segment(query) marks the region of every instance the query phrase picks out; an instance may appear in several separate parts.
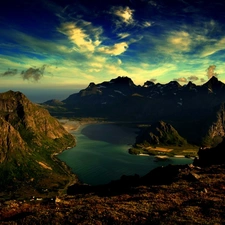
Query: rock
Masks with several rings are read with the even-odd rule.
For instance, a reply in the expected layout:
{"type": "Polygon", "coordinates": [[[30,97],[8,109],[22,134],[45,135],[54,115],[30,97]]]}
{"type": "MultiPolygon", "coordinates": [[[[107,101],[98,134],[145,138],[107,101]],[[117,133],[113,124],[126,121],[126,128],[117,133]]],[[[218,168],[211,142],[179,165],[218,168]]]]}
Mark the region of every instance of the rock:
{"type": "Polygon", "coordinates": [[[194,165],[201,166],[209,166],[215,164],[225,164],[225,137],[222,142],[215,147],[213,148],[200,148],[198,154],[199,158],[194,161],[194,165]]]}
{"type": "Polygon", "coordinates": [[[193,172],[190,172],[190,175],[195,179],[193,180],[197,180],[197,181],[201,178],[200,175],[197,174],[193,172]]]}

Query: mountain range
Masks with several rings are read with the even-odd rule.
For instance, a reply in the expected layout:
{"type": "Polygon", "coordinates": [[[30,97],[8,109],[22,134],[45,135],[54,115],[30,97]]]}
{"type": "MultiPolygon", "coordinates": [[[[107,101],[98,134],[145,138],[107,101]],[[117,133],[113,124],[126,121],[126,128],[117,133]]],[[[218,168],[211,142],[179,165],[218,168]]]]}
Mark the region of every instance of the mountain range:
{"type": "Polygon", "coordinates": [[[179,133],[183,137],[191,144],[210,146],[214,146],[223,140],[220,138],[225,135],[224,118],[225,85],[214,76],[202,85],[197,85],[191,82],[186,85],[181,86],[177,81],[172,81],[166,84],[154,83],[150,81],[146,81],[143,86],[137,85],[128,77],[118,77],[114,79],[97,84],[92,82],[84,89],[79,92],[71,95],[63,101],[51,100],[43,103],[43,106],[47,108],[52,115],[63,115],[77,117],[100,117],[108,120],[119,121],[154,123],[160,121],[164,121],[172,125],[179,133]]]}
{"type": "Polygon", "coordinates": [[[59,188],[63,188],[69,181],[70,177],[65,168],[53,155],[65,149],[69,146],[74,146],[75,142],[74,137],[66,131],[58,121],[50,115],[48,111],[37,105],[29,101],[26,96],[19,92],[8,91],[4,93],[0,93],[0,167],[1,174],[0,185],[0,193],[11,195],[17,193],[24,196],[33,194],[38,190],[44,190],[49,192],[53,191],[57,192],[59,188]]]}

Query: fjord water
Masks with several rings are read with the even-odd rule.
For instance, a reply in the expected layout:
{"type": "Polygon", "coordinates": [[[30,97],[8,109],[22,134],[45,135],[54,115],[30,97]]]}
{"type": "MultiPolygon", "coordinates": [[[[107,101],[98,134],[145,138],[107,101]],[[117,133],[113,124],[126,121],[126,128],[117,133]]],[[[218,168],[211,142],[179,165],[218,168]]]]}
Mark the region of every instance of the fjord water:
{"type": "Polygon", "coordinates": [[[80,127],[78,130],[73,132],[76,138],[77,143],[76,147],[66,150],[59,155],[58,154],[59,159],[65,162],[72,170],[76,174],[77,174],[80,181],[92,185],[105,184],[113,180],[119,179],[123,175],[131,175],[138,174],[142,176],[146,174],[151,170],[159,166],[164,166],[170,164],[181,164],[192,163],[192,159],[182,158],[170,158],[158,161],[152,156],[138,156],[129,154],[128,150],[135,141],[136,134],[138,130],[126,125],[110,124],[92,124],[80,127]]]}

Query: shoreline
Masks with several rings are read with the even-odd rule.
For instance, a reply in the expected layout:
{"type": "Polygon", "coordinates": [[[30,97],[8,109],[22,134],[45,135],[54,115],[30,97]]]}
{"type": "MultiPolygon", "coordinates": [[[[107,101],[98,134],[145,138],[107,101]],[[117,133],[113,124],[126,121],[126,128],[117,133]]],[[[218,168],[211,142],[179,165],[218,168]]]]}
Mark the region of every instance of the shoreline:
{"type": "Polygon", "coordinates": [[[59,197],[60,196],[67,194],[66,192],[69,186],[71,186],[75,184],[82,184],[82,183],[79,179],[79,178],[71,169],[66,163],[60,160],[57,156],[63,152],[72,148],[76,146],[76,138],[73,132],[78,131],[83,125],[87,125],[97,123],[97,121],[78,121],[66,119],[57,119],[59,122],[64,128],[64,129],[74,137],[74,141],[73,143],[68,145],[66,148],[62,149],[58,152],[55,152],[51,154],[51,157],[52,161],[53,161],[58,164],[58,165],[61,169],[68,177],[68,182],[63,188],[58,190],[59,197]]]}
{"type": "Polygon", "coordinates": [[[61,152],[57,153],[53,153],[51,156],[52,160],[56,163],[58,164],[58,165],[61,169],[68,177],[68,182],[63,188],[58,190],[58,192],[59,196],[60,196],[64,195],[67,190],[69,186],[76,184],[80,184],[81,182],[79,180],[78,176],[74,173],[73,173],[71,169],[66,163],[62,161],[58,158],[57,159],[57,155],[61,153],[63,151],[65,150],[62,150],[61,152]]]}
{"type": "Polygon", "coordinates": [[[87,120],[77,120],[61,119],[57,119],[62,126],[63,126],[66,131],[73,135],[72,132],[78,131],[83,125],[87,125],[99,123],[106,123],[101,121],[101,122],[93,120],[85,121],[87,120]]]}
{"type": "MultiPolygon", "coordinates": [[[[63,188],[58,190],[59,197],[65,194],[65,191],[67,191],[67,188],[72,185],[78,183],[80,183],[78,176],[74,173],[72,171],[70,167],[64,162],[60,160],[57,156],[58,155],[62,153],[64,151],[68,149],[68,146],[67,149],[64,149],[64,148],[57,152],[52,153],[51,156],[52,161],[54,161],[60,168],[68,177],[68,182],[63,188]]],[[[74,141],[70,143],[69,148],[71,148],[76,146],[76,140],[74,136],[74,141]]]]}

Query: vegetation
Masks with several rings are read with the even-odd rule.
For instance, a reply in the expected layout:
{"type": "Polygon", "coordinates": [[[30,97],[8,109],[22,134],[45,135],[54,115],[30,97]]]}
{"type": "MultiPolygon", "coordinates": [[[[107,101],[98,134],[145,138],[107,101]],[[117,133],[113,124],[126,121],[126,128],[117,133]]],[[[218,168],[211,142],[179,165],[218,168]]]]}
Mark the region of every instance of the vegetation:
{"type": "Polygon", "coordinates": [[[186,157],[193,157],[197,156],[198,148],[197,146],[192,145],[187,142],[187,140],[180,136],[178,132],[169,124],[162,121],[149,125],[145,125],[140,126],[140,131],[136,139],[136,142],[130,150],[129,148],[129,153],[134,154],[140,154],[159,155],[172,157],[178,155],[182,155],[186,157]]]}
{"type": "Polygon", "coordinates": [[[197,156],[198,150],[199,149],[198,146],[194,146],[188,145],[184,147],[170,146],[161,146],[153,147],[149,146],[147,147],[143,145],[135,145],[135,146],[129,149],[129,153],[132,154],[137,154],[135,155],[141,154],[158,155],[164,156],[173,157],[177,155],[181,155],[190,158],[190,157],[192,158],[197,156]]]}
{"type": "Polygon", "coordinates": [[[0,185],[0,193],[4,196],[12,196],[17,195],[26,196],[40,192],[43,188],[48,190],[46,194],[56,194],[59,189],[63,189],[74,177],[67,168],[63,165],[55,158],[54,154],[58,153],[70,146],[75,146],[75,138],[65,130],[55,118],[51,117],[47,111],[30,102],[24,95],[18,92],[9,91],[0,95],[0,109],[1,107],[0,120],[1,129],[0,138],[0,161],[2,162],[0,165],[1,174],[0,185]],[[27,189],[28,191],[23,191],[27,189]]]}

